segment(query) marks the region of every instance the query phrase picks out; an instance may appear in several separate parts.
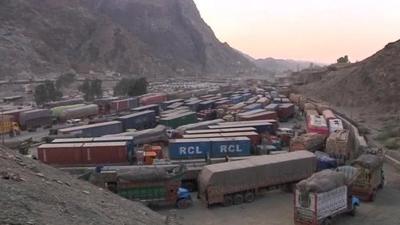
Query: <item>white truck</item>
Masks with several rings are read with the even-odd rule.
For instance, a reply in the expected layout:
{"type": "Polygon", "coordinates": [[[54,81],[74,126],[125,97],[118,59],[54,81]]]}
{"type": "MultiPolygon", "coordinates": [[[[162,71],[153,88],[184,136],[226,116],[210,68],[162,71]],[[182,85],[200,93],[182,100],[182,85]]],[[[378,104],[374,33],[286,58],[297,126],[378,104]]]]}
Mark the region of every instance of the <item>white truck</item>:
{"type": "Polygon", "coordinates": [[[331,225],[334,217],[343,213],[347,213],[353,216],[355,215],[356,209],[360,202],[357,198],[352,196],[351,191],[351,187],[354,180],[358,175],[358,169],[347,166],[345,167],[340,167],[338,171],[326,170],[316,173],[311,177],[297,184],[294,202],[294,219],[296,225],[331,225]]]}

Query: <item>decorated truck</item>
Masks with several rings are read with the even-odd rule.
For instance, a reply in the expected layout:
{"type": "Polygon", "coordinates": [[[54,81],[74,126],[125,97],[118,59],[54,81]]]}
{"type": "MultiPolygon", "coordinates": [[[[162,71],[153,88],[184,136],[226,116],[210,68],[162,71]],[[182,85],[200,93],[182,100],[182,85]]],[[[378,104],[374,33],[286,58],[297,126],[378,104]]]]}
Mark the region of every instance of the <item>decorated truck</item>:
{"type": "Polygon", "coordinates": [[[363,200],[368,201],[374,201],[376,194],[379,189],[383,188],[384,184],[383,157],[379,155],[367,154],[363,154],[356,159],[352,164],[352,165],[360,170],[360,174],[356,180],[353,187],[352,191],[354,195],[363,200]]]}
{"type": "Polygon", "coordinates": [[[341,214],[347,213],[354,216],[356,211],[356,208],[359,204],[359,200],[352,195],[352,185],[359,173],[358,169],[348,166],[338,167],[336,170],[324,170],[316,173],[307,179],[300,182],[296,185],[296,189],[294,193],[294,221],[296,225],[331,225],[334,218],[341,214]]]}
{"type": "Polygon", "coordinates": [[[189,207],[192,203],[190,192],[186,189],[181,187],[181,180],[186,170],[185,166],[173,165],[158,165],[156,166],[139,166],[117,167],[96,167],[96,171],[91,173],[88,179],[90,182],[96,185],[109,190],[125,198],[142,202],[149,206],[177,205],[175,206],[180,209],[189,207]]]}

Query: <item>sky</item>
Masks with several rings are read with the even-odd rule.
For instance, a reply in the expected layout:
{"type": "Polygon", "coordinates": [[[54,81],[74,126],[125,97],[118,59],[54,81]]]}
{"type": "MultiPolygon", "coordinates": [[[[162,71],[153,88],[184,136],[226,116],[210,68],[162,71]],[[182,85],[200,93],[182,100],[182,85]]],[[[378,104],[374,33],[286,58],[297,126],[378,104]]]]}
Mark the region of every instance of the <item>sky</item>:
{"type": "Polygon", "coordinates": [[[348,55],[351,61],[359,61],[370,56],[382,48],[388,43],[400,39],[400,0],[265,0],[194,0],[204,20],[214,31],[220,41],[227,42],[233,47],[256,58],[274,57],[275,58],[305,60],[324,63],[334,63],[339,56],[348,55]]]}

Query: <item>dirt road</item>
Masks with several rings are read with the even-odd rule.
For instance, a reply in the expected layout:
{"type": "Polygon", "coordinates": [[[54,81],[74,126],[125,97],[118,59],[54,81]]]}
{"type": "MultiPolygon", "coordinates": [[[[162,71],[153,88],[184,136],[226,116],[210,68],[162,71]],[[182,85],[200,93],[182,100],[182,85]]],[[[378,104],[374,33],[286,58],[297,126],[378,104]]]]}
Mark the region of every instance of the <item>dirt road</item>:
{"type": "MultiPolygon", "coordinates": [[[[254,202],[250,204],[245,204],[238,206],[226,207],[228,208],[218,206],[208,209],[199,202],[193,194],[195,202],[193,207],[185,210],[177,210],[178,219],[184,225],[220,225],[224,224],[235,225],[289,225],[293,224],[293,198],[292,194],[286,193],[279,191],[274,191],[261,196],[254,202]]],[[[355,217],[347,216],[338,217],[333,223],[343,225],[357,224],[368,225],[387,225],[400,224],[400,215],[399,211],[400,201],[400,173],[389,165],[385,165],[385,171],[387,180],[385,188],[377,194],[376,202],[370,203],[362,203],[355,217]]],[[[164,210],[160,212],[166,215],[169,210],[164,210]]]]}

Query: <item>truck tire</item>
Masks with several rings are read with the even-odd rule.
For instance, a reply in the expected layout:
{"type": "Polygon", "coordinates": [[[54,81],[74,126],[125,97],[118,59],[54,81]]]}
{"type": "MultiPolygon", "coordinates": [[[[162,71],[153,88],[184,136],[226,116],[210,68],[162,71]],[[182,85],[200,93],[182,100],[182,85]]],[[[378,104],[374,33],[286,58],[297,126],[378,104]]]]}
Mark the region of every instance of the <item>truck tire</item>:
{"type": "Polygon", "coordinates": [[[225,198],[224,199],[223,206],[227,207],[232,205],[233,204],[233,200],[232,196],[228,195],[223,197],[225,198]]]}
{"type": "Polygon", "coordinates": [[[244,200],[246,203],[250,203],[254,201],[255,199],[255,194],[252,192],[247,192],[244,196],[244,200]]]}
{"type": "Polygon", "coordinates": [[[244,198],[242,194],[236,194],[234,195],[233,204],[238,205],[242,204],[244,202],[244,198]]]}

